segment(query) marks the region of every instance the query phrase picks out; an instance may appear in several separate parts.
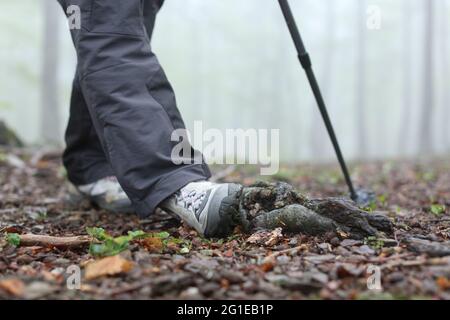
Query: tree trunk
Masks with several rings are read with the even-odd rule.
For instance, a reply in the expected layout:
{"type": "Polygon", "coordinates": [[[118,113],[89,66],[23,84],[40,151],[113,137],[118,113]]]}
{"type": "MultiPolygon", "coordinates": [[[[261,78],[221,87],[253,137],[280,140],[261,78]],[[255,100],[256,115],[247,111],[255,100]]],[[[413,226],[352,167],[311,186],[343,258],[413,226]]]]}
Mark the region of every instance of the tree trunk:
{"type": "Polygon", "coordinates": [[[356,89],[356,122],[357,150],[359,158],[365,158],[367,155],[367,141],[366,132],[367,128],[366,123],[366,9],[367,7],[366,0],[357,0],[357,30],[358,34],[357,45],[358,48],[357,53],[357,73],[356,80],[357,78],[356,89]]]}
{"type": "Polygon", "coordinates": [[[424,43],[423,86],[423,96],[421,116],[419,143],[419,151],[421,155],[426,155],[433,151],[432,123],[434,107],[434,92],[433,88],[434,84],[433,80],[434,76],[433,60],[434,54],[434,34],[435,30],[434,25],[434,0],[427,0],[424,2],[425,22],[424,43]]]}
{"type": "Polygon", "coordinates": [[[45,143],[58,143],[60,140],[60,115],[58,105],[58,81],[59,49],[58,51],[59,35],[58,14],[60,14],[56,1],[48,0],[42,2],[44,13],[44,30],[43,53],[42,76],[42,87],[41,106],[42,110],[41,117],[41,136],[45,143]]]}
{"type": "Polygon", "coordinates": [[[408,145],[410,130],[412,99],[412,50],[411,36],[412,24],[412,9],[411,0],[405,0],[403,8],[403,32],[402,34],[403,50],[403,102],[402,111],[400,116],[398,150],[403,154],[407,153],[409,145],[408,145]]]}
{"type": "Polygon", "coordinates": [[[444,86],[442,99],[443,107],[442,125],[441,128],[444,149],[447,151],[450,151],[450,124],[450,91],[448,87],[448,72],[450,72],[448,60],[449,51],[448,48],[449,27],[448,20],[448,6],[446,1],[442,1],[441,4],[441,32],[441,44],[442,48],[441,52],[442,74],[444,86]]]}

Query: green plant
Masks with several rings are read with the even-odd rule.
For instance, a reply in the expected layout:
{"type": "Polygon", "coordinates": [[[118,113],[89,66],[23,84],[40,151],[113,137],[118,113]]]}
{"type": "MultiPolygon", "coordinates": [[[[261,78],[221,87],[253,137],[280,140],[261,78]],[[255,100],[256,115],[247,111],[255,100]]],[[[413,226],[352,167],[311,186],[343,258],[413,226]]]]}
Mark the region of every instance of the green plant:
{"type": "Polygon", "coordinates": [[[373,248],[374,249],[378,250],[383,248],[384,246],[384,241],[377,238],[378,237],[372,236],[368,236],[370,237],[365,238],[364,243],[369,246],[373,248]]]}
{"type": "Polygon", "coordinates": [[[102,228],[93,227],[95,228],[87,228],[87,233],[99,242],[99,243],[92,242],[89,249],[90,254],[94,256],[99,257],[111,256],[116,255],[128,248],[130,241],[143,237],[146,235],[144,231],[130,231],[127,236],[112,237],[102,228]]]}
{"type": "Polygon", "coordinates": [[[129,231],[127,235],[117,237],[113,237],[106,232],[103,228],[94,227],[92,228],[87,228],[86,230],[89,235],[95,239],[90,245],[89,251],[92,256],[99,257],[111,256],[116,255],[125,250],[128,249],[130,242],[141,239],[150,238],[160,238],[165,246],[170,238],[170,234],[168,232],[150,233],[146,233],[140,230],[136,231],[129,231]]]}
{"type": "Polygon", "coordinates": [[[446,207],[445,205],[433,204],[430,208],[431,213],[437,216],[439,216],[445,213],[446,209],[446,207]]]}
{"type": "Polygon", "coordinates": [[[15,246],[19,246],[21,241],[20,238],[19,234],[15,233],[9,233],[5,235],[8,243],[15,246]]]}

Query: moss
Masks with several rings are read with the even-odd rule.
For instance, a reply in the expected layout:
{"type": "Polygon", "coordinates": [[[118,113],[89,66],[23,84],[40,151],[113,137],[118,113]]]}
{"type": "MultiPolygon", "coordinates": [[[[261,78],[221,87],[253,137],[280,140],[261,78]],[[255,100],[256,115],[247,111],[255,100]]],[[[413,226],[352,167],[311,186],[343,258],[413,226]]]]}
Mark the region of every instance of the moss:
{"type": "Polygon", "coordinates": [[[21,141],[15,133],[11,129],[7,127],[6,123],[2,121],[0,121],[0,146],[17,147],[22,147],[23,145],[22,141],[21,141]]]}
{"type": "Polygon", "coordinates": [[[315,235],[322,234],[328,232],[336,231],[337,225],[330,219],[321,216],[315,212],[306,208],[301,205],[295,204],[260,215],[253,220],[254,227],[273,229],[280,227],[287,231],[291,232],[315,235]]]}

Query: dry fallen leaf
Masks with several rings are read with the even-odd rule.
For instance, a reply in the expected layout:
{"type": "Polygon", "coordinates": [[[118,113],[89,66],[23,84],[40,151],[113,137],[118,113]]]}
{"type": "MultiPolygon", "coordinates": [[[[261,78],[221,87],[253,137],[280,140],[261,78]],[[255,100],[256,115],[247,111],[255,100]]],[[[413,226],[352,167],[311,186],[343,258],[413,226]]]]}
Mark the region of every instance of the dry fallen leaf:
{"type": "Polygon", "coordinates": [[[264,245],[270,247],[275,245],[278,244],[283,237],[282,232],[282,228],[277,228],[275,229],[270,231],[266,230],[260,230],[251,235],[251,236],[247,238],[246,242],[251,244],[260,245],[264,245]]]}
{"type": "Polygon", "coordinates": [[[349,238],[349,235],[346,233],[340,230],[337,231],[337,232],[340,237],[344,239],[349,238]]]}
{"type": "Polygon", "coordinates": [[[227,289],[229,288],[230,284],[229,280],[225,279],[221,279],[220,284],[222,288],[227,289]]]}
{"type": "Polygon", "coordinates": [[[226,257],[233,257],[234,255],[234,250],[231,248],[227,250],[223,255],[226,257]]]}
{"type": "Polygon", "coordinates": [[[267,236],[268,232],[266,231],[257,231],[248,238],[247,238],[246,242],[252,244],[260,244],[264,242],[264,240],[267,236]]]}
{"type": "Polygon", "coordinates": [[[263,272],[269,272],[273,270],[274,268],[274,264],[270,262],[266,262],[264,263],[260,266],[260,267],[263,272]]]}
{"type": "Polygon", "coordinates": [[[87,284],[81,284],[80,289],[80,291],[87,293],[94,293],[94,294],[98,292],[97,288],[94,286],[87,284]]]}
{"type": "Polygon", "coordinates": [[[163,249],[163,242],[161,238],[157,237],[150,237],[143,239],[141,242],[142,244],[149,252],[154,253],[161,253],[163,249]]]}
{"type": "Polygon", "coordinates": [[[117,255],[117,256],[108,257],[91,263],[86,266],[86,270],[85,277],[86,280],[90,280],[95,279],[100,277],[116,275],[116,274],[125,273],[129,271],[133,268],[133,263],[117,255]]]}
{"type": "Polygon", "coordinates": [[[263,263],[259,266],[262,271],[265,272],[269,272],[273,270],[275,266],[276,262],[275,257],[271,255],[267,257],[263,260],[263,263]]]}
{"type": "Polygon", "coordinates": [[[80,267],[84,268],[85,267],[89,264],[96,261],[95,259],[89,258],[90,259],[82,260],[80,263],[80,267]]]}
{"type": "Polygon", "coordinates": [[[275,228],[271,233],[269,238],[265,243],[266,246],[273,246],[279,243],[279,242],[283,237],[282,232],[282,228],[275,228]]]}
{"type": "Polygon", "coordinates": [[[54,269],[56,270],[51,271],[43,270],[41,273],[44,279],[47,281],[59,283],[62,283],[64,280],[64,269],[60,270],[54,269]]]}
{"type": "Polygon", "coordinates": [[[449,290],[450,288],[450,280],[448,278],[444,277],[439,277],[436,281],[437,285],[443,290],[449,290]]]}
{"type": "Polygon", "coordinates": [[[8,279],[0,281],[0,288],[7,292],[8,293],[17,297],[22,297],[24,293],[25,287],[24,283],[21,280],[17,279],[8,279]]]}

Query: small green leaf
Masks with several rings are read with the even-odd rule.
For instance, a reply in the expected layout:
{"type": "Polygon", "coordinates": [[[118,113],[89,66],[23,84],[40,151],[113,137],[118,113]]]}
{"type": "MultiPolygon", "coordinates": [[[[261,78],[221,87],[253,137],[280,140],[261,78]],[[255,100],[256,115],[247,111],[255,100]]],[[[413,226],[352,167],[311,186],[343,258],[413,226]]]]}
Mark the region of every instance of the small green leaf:
{"type": "Polygon", "coordinates": [[[95,227],[93,228],[87,228],[87,233],[101,243],[91,243],[89,251],[91,255],[97,257],[114,256],[127,249],[129,245],[130,241],[147,236],[146,232],[140,231],[129,231],[127,236],[120,236],[115,238],[111,236],[102,228],[95,227]]]}
{"type": "Polygon", "coordinates": [[[99,257],[103,256],[107,250],[106,249],[104,244],[94,244],[92,243],[89,248],[89,252],[92,256],[99,257]]]}
{"type": "Polygon", "coordinates": [[[128,247],[129,242],[127,241],[115,241],[114,239],[110,239],[108,240],[107,240],[103,243],[98,244],[94,243],[91,244],[89,249],[90,253],[91,254],[96,257],[114,256],[127,249],[128,247]]]}
{"type": "Polygon", "coordinates": [[[129,238],[130,236],[130,240],[131,240],[142,237],[146,236],[146,233],[143,231],[139,230],[137,231],[129,231],[128,234],[129,238]]]}
{"type": "Polygon", "coordinates": [[[19,246],[21,241],[20,238],[19,234],[15,233],[9,233],[6,235],[8,243],[15,246],[19,246]]]}
{"type": "Polygon", "coordinates": [[[378,201],[381,205],[385,205],[387,201],[387,196],[384,194],[380,195],[379,194],[377,201],[378,199],[378,201]]]}
{"type": "Polygon", "coordinates": [[[377,237],[373,236],[369,236],[364,239],[364,243],[367,245],[368,245],[374,249],[379,250],[377,249],[382,249],[384,246],[384,241],[378,239],[377,237]]]}
{"type": "Polygon", "coordinates": [[[127,236],[120,236],[112,239],[108,239],[107,238],[106,243],[111,242],[119,246],[124,246],[128,245],[128,244],[132,238],[133,237],[127,236]]]}
{"type": "Polygon", "coordinates": [[[146,233],[140,230],[136,231],[129,231],[127,235],[123,236],[115,237],[115,238],[110,235],[102,228],[95,227],[93,228],[86,228],[88,234],[97,240],[91,243],[89,251],[91,255],[97,257],[114,256],[127,249],[131,241],[138,239],[142,239],[151,237],[155,238],[159,238],[163,240],[163,243],[167,242],[170,238],[170,234],[166,232],[154,233],[146,233]]]}
{"type": "Polygon", "coordinates": [[[159,238],[163,239],[166,239],[170,237],[170,234],[167,232],[159,232],[161,233],[156,233],[151,236],[159,238]]]}
{"type": "Polygon", "coordinates": [[[439,216],[440,215],[444,213],[445,213],[446,209],[445,205],[433,204],[430,209],[432,214],[439,216]]]}
{"type": "Polygon", "coordinates": [[[89,235],[97,239],[98,240],[103,241],[107,239],[111,239],[112,237],[107,234],[103,228],[99,228],[97,227],[89,228],[89,227],[85,229],[89,235]]]}

